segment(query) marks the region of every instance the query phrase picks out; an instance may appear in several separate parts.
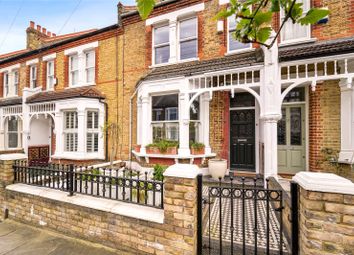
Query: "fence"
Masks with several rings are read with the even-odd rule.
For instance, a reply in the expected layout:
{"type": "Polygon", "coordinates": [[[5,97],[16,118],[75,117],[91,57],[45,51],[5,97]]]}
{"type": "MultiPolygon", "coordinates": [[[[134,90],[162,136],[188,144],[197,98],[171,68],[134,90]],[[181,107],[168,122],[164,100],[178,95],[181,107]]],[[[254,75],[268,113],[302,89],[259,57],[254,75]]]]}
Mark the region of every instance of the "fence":
{"type": "Polygon", "coordinates": [[[142,173],[127,169],[111,169],[107,168],[77,167],[71,165],[49,164],[45,166],[41,165],[36,166],[28,165],[27,161],[16,161],[13,166],[14,172],[14,179],[15,183],[22,183],[30,185],[39,186],[68,192],[71,196],[76,193],[137,204],[158,208],[163,208],[163,181],[157,181],[154,177],[150,178],[147,172],[142,173]]]}

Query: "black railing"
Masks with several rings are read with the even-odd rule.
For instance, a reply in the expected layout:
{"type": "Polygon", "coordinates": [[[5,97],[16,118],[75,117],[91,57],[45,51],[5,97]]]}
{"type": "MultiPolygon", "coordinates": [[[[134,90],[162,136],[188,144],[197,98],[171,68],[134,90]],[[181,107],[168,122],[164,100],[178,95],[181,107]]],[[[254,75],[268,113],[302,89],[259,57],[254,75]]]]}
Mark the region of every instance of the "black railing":
{"type": "MultiPolygon", "coordinates": [[[[253,185],[248,185],[243,177],[241,183],[235,183],[232,177],[228,183],[220,182],[216,185],[204,185],[202,188],[198,186],[198,200],[205,203],[198,203],[198,225],[203,229],[198,231],[198,254],[223,254],[227,255],[240,254],[289,254],[288,244],[283,236],[283,212],[282,191],[257,186],[257,179],[254,179],[253,185]]],[[[199,177],[198,185],[202,185],[201,177],[199,177]]]]}
{"type": "Polygon", "coordinates": [[[21,183],[49,188],[68,192],[71,196],[77,193],[97,197],[121,201],[158,208],[163,208],[163,181],[155,180],[153,175],[151,179],[146,171],[143,173],[126,169],[95,168],[70,165],[49,164],[45,166],[40,165],[36,166],[29,166],[26,161],[16,161],[13,166],[14,172],[14,179],[16,183],[21,183]]]}

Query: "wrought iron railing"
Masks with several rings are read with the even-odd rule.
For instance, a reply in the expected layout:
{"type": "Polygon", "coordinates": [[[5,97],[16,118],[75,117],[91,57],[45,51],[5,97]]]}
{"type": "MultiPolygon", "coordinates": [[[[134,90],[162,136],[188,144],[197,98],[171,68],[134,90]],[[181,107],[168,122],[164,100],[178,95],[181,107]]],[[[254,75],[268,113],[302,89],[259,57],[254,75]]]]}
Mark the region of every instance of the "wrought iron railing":
{"type": "Polygon", "coordinates": [[[15,183],[22,183],[30,185],[39,186],[68,192],[71,196],[77,193],[97,197],[115,200],[157,208],[163,208],[163,181],[155,180],[154,176],[149,176],[148,172],[141,173],[123,168],[119,169],[101,168],[86,167],[70,165],[53,164],[43,165],[29,166],[27,161],[16,161],[13,166],[15,183]]]}

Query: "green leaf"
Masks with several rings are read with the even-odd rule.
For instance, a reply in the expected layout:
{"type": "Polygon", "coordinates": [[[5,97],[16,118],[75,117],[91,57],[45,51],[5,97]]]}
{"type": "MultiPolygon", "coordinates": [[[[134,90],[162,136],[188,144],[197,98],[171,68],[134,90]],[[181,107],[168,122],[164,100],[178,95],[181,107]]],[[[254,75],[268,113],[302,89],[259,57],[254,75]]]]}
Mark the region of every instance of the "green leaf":
{"type": "Polygon", "coordinates": [[[302,3],[295,3],[293,7],[291,13],[291,18],[294,20],[296,20],[302,16],[303,12],[302,3]]]}
{"type": "Polygon", "coordinates": [[[272,29],[270,28],[272,27],[266,27],[259,29],[256,35],[258,37],[256,38],[258,42],[265,43],[267,41],[271,34],[272,29]]]}
{"type": "Polygon", "coordinates": [[[267,12],[258,12],[254,18],[254,22],[256,26],[261,26],[262,24],[270,22],[272,19],[272,15],[273,13],[269,11],[267,12]]]}
{"type": "Polygon", "coordinates": [[[227,18],[233,15],[234,14],[234,10],[230,9],[231,10],[225,9],[220,11],[219,11],[215,17],[215,19],[219,20],[222,19],[227,18]]]}
{"type": "Polygon", "coordinates": [[[155,4],[155,0],[136,0],[138,10],[140,15],[142,19],[147,19],[147,18],[150,14],[153,9],[155,4]]]}
{"type": "Polygon", "coordinates": [[[301,18],[300,18],[298,22],[302,25],[316,24],[314,23],[316,23],[323,18],[329,15],[329,10],[325,9],[313,8],[309,10],[305,17],[301,18]]]}
{"type": "Polygon", "coordinates": [[[273,12],[279,12],[280,10],[280,0],[272,0],[271,7],[270,11],[273,12]]]}

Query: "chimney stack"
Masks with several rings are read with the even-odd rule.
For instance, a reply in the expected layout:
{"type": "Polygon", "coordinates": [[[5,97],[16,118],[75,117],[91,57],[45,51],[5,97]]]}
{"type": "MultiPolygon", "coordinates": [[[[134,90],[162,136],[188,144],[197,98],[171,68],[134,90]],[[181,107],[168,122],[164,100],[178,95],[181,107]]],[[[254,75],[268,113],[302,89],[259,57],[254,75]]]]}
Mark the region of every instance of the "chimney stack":
{"type": "Polygon", "coordinates": [[[37,31],[41,31],[41,26],[39,25],[37,25],[37,31]]]}

